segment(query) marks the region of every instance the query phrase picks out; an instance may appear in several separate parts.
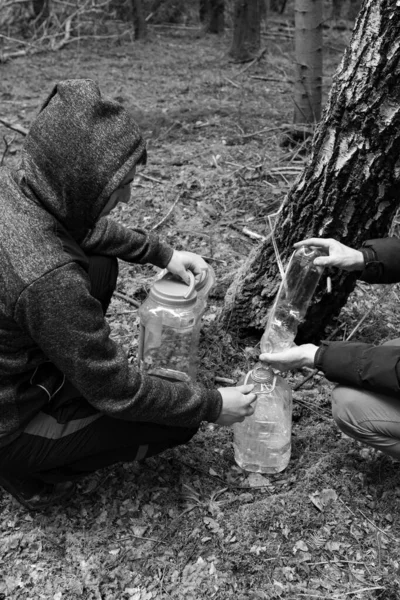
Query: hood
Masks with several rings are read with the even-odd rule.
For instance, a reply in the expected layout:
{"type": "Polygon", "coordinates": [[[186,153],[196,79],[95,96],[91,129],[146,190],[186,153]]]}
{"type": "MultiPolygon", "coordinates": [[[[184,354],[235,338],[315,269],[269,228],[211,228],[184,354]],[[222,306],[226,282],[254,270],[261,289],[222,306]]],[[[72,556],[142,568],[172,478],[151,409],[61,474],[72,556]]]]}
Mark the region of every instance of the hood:
{"type": "Polygon", "coordinates": [[[67,80],[57,84],[43,105],[25,140],[20,167],[16,173],[17,181],[27,196],[32,197],[57,219],[78,242],[95,223],[113,191],[117,188],[130,169],[139,162],[145,162],[146,154],[145,143],[137,125],[126,109],[118,103],[102,96],[97,84],[91,80],[67,80]]]}

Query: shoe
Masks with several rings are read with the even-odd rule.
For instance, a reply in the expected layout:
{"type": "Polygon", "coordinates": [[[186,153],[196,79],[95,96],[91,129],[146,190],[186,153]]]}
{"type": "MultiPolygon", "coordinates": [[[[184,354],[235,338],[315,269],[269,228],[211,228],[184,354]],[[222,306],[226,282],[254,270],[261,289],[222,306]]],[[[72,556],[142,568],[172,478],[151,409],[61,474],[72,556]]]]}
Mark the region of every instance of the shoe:
{"type": "Polygon", "coordinates": [[[21,479],[16,477],[0,475],[0,485],[8,492],[21,504],[30,511],[39,511],[57,504],[62,500],[69,498],[76,491],[76,484],[70,481],[53,484],[44,483],[36,479],[21,479]]]}

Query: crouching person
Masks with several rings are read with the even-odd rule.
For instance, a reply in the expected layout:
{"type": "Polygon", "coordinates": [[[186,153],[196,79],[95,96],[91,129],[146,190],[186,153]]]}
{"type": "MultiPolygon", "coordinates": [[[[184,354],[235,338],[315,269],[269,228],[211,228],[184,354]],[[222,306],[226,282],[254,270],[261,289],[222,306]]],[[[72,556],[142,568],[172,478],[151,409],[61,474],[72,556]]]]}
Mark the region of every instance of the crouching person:
{"type": "Polygon", "coordinates": [[[124,227],[107,216],[117,203],[129,201],[136,166],[146,162],[146,148],[138,127],[123,106],[102,96],[97,84],[90,80],[70,80],[59,83],[50,94],[34,122],[26,139],[19,166],[14,170],[0,168],[0,428],[0,485],[30,510],[45,508],[72,494],[77,479],[100,468],[122,461],[140,460],[189,441],[203,420],[228,426],[252,413],[255,397],[250,387],[207,389],[198,384],[172,383],[142,373],[129,362],[122,348],[111,339],[105,314],[117,282],[119,259],[133,263],[157,265],[187,280],[189,270],[198,275],[208,265],[195,253],[177,251],[143,230],[124,227]]]}
{"type": "MultiPolygon", "coordinates": [[[[308,344],[293,347],[275,354],[264,353],[259,357],[279,370],[283,371],[305,367],[317,368],[323,372],[327,379],[338,384],[334,389],[332,395],[332,415],[338,426],[345,434],[394,458],[400,459],[400,339],[395,339],[379,346],[355,341],[331,342],[325,341],[319,346],[308,344]]],[[[325,249],[327,255],[316,258],[313,263],[323,266],[337,267],[349,271],[358,271],[359,278],[370,283],[394,283],[400,281],[400,240],[396,238],[387,238],[366,241],[361,249],[352,249],[334,239],[313,238],[297,243],[295,247],[302,245],[315,246],[325,249]]]]}

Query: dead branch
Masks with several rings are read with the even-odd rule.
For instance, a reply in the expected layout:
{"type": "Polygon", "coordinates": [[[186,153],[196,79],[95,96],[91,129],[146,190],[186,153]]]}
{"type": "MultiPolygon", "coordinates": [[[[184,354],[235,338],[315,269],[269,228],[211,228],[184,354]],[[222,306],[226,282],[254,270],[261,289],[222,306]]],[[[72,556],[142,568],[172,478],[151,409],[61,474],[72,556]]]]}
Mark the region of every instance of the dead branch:
{"type": "Polygon", "coordinates": [[[161,220],[160,222],[154,225],[151,229],[152,230],[154,230],[161,226],[168,218],[170,214],[171,214],[182,195],[180,192],[176,198],[174,202],[166,214],[161,220]]]}
{"type": "Polygon", "coordinates": [[[141,306],[141,303],[134,299],[120,292],[114,292],[114,295],[119,298],[130,304],[135,307],[138,308],[141,306]]]}
{"type": "Polygon", "coordinates": [[[2,118],[0,118],[0,123],[4,125],[4,126],[25,136],[28,134],[28,130],[23,127],[19,125],[15,125],[6,120],[2,118]]]}
{"type": "Polygon", "coordinates": [[[15,138],[13,137],[9,142],[5,135],[4,134],[3,138],[5,145],[5,149],[2,156],[0,163],[0,167],[2,166],[7,155],[10,147],[15,138]]]}
{"type": "Polygon", "coordinates": [[[247,70],[257,62],[262,59],[263,55],[264,56],[267,51],[267,47],[266,47],[262,49],[257,56],[242,69],[237,75],[240,75],[247,71],[247,70]]]}

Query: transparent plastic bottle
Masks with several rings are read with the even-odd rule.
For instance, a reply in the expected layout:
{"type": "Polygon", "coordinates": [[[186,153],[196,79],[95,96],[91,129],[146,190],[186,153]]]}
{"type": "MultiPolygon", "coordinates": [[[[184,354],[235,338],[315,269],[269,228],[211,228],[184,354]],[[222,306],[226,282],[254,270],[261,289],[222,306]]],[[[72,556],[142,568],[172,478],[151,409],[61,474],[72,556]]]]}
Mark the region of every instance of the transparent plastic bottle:
{"type": "Polygon", "coordinates": [[[274,304],[270,312],[265,330],[260,342],[261,352],[278,352],[292,346],[299,325],[306,313],[324,268],[313,264],[315,258],[326,253],[321,248],[301,246],[292,256],[286,271],[285,277],[281,284],[274,304]]]}
{"type": "Polygon", "coordinates": [[[247,471],[271,474],[283,471],[289,463],[291,452],[292,402],[292,395],[290,387],[282,377],[275,375],[271,369],[263,364],[258,363],[237,385],[254,383],[254,391],[257,395],[255,412],[240,423],[235,423],[233,427],[234,433],[234,448],[235,460],[240,467],[247,471]]]}
{"type": "Polygon", "coordinates": [[[202,312],[201,307],[198,303],[194,277],[190,271],[190,286],[167,271],[163,277],[155,281],[146,300],[139,309],[140,327],[138,360],[141,369],[150,374],[159,376],[170,380],[183,381],[195,380],[198,368],[198,351],[202,312]]]}

